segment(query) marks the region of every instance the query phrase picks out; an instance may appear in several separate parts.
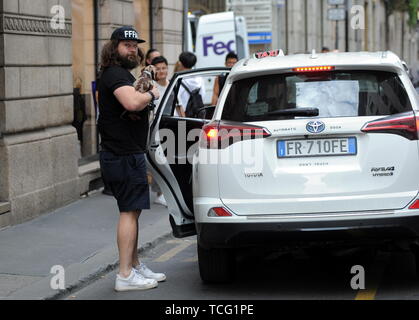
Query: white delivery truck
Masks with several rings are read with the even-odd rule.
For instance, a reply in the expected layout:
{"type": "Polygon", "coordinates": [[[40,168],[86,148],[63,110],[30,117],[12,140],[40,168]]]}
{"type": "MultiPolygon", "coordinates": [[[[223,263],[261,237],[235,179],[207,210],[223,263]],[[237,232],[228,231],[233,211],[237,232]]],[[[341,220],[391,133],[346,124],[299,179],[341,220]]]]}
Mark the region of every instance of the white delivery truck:
{"type": "MultiPolygon", "coordinates": [[[[233,12],[223,12],[200,16],[199,18],[192,14],[188,15],[188,30],[186,34],[187,38],[185,40],[188,45],[188,51],[194,52],[197,57],[197,61],[196,68],[220,67],[225,65],[225,58],[228,53],[233,51],[238,55],[239,59],[245,58],[249,56],[249,48],[246,23],[245,18],[241,16],[235,16],[233,12]]],[[[213,87],[213,81],[210,79],[206,79],[205,86],[207,92],[205,100],[212,96],[210,93],[213,87]]],[[[210,101],[204,101],[206,105],[210,101]]]]}
{"type": "Polygon", "coordinates": [[[241,59],[249,56],[249,49],[246,24],[244,17],[236,17],[233,12],[221,12],[202,16],[198,19],[192,15],[189,16],[189,23],[190,31],[187,37],[193,41],[189,42],[192,46],[191,51],[196,53],[198,59],[197,68],[206,67],[215,67],[224,66],[225,56],[231,51],[236,52],[241,59]]]}

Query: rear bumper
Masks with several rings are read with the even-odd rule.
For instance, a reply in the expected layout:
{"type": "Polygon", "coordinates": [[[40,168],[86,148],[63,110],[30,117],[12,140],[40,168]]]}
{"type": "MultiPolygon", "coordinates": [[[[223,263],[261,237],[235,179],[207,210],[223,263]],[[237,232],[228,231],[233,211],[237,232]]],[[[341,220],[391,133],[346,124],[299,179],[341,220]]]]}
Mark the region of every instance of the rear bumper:
{"type": "Polygon", "coordinates": [[[235,248],[256,246],[273,247],[279,247],[286,244],[295,245],[300,245],[316,243],[335,242],[341,242],[344,244],[355,243],[359,244],[403,240],[416,241],[419,237],[419,216],[410,216],[406,217],[393,217],[353,220],[331,221],[290,222],[236,223],[196,223],[197,231],[198,243],[205,248],[235,248]]]}

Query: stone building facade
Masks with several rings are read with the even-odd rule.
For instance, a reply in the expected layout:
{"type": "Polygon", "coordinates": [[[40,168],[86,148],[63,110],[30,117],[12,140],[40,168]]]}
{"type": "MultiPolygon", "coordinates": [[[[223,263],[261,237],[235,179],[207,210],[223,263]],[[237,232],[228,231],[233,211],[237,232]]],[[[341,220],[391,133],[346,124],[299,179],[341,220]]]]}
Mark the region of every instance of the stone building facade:
{"type": "Polygon", "coordinates": [[[100,184],[99,164],[97,160],[98,144],[96,125],[96,113],[91,82],[95,81],[101,48],[116,27],[133,24],[147,42],[143,47],[145,52],[150,46],[156,47],[174,65],[182,48],[183,0],[0,0],[0,228],[20,223],[70,203],[100,184]]]}
{"type": "Polygon", "coordinates": [[[71,123],[73,119],[73,97],[71,39],[71,2],[66,0],[57,1],[49,0],[5,0],[0,2],[1,6],[0,43],[0,179],[0,227],[18,223],[54,209],[78,198],[77,134],[71,123]],[[51,27],[51,8],[59,3],[64,9],[63,28],[55,29],[51,27]]]}
{"type": "MultiPolygon", "coordinates": [[[[362,6],[364,10],[364,21],[365,29],[354,29],[350,27],[351,20],[357,18],[358,11],[349,12],[348,21],[348,48],[346,48],[346,30],[345,21],[336,22],[328,20],[328,9],[335,7],[329,5],[327,0],[258,0],[248,2],[248,6],[257,6],[258,2],[262,4],[271,3],[272,35],[272,41],[266,44],[250,45],[250,52],[255,52],[259,50],[282,48],[286,54],[309,52],[313,49],[320,51],[322,47],[344,51],[378,51],[391,49],[411,66],[419,66],[419,27],[412,27],[408,25],[408,14],[396,11],[386,16],[385,0],[345,0],[350,11],[355,6],[362,6]]],[[[214,1],[204,0],[189,0],[190,11],[206,14],[226,10],[226,4],[228,0],[218,0],[214,1]]],[[[232,0],[228,2],[245,5],[244,1],[232,0]]]]}
{"type": "Polygon", "coordinates": [[[313,49],[319,51],[325,46],[332,50],[337,49],[341,51],[374,51],[391,50],[413,67],[419,65],[419,28],[408,26],[409,17],[407,13],[395,11],[387,16],[384,0],[347,0],[349,10],[348,19],[348,29],[345,21],[336,22],[327,19],[328,9],[334,7],[328,5],[328,0],[278,0],[273,2],[274,22],[271,48],[282,48],[287,53],[309,52],[313,49]],[[352,28],[351,23],[357,24],[360,11],[355,10],[356,6],[362,7],[365,19],[362,20],[364,28],[352,28]],[[346,28],[348,32],[348,40],[346,45],[346,28]]]}

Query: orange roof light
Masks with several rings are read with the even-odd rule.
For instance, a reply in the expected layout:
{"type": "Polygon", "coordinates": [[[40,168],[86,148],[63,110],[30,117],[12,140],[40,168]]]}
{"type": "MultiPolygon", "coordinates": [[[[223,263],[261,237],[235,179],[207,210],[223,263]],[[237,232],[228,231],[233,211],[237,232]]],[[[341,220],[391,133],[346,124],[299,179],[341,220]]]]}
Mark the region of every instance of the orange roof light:
{"type": "Polygon", "coordinates": [[[331,71],[335,69],[335,67],[333,66],[317,66],[313,67],[302,67],[294,68],[293,71],[296,72],[318,72],[331,71]]]}

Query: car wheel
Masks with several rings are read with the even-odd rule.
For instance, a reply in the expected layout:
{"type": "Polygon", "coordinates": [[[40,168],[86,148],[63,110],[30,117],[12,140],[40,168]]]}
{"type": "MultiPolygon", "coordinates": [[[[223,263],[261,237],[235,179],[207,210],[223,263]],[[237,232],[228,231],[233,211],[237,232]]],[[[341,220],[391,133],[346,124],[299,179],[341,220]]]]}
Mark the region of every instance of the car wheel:
{"type": "Polygon", "coordinates": [[[206,249],[198,245],[198,253],[199,269],[201,278],[204,282],[211,283],[221,283],[230,282],[234,280],[234,270],[235,262],[234,251],[227,249],[206,249]]]}

